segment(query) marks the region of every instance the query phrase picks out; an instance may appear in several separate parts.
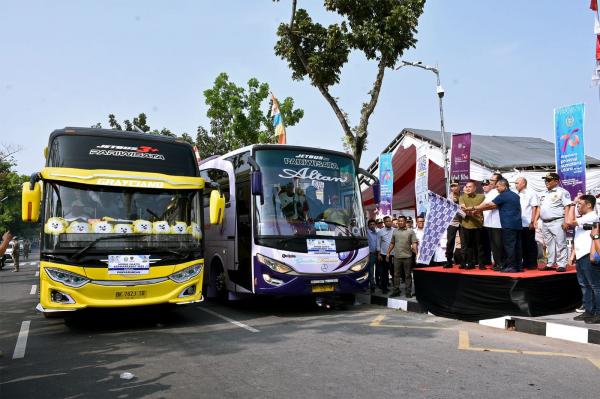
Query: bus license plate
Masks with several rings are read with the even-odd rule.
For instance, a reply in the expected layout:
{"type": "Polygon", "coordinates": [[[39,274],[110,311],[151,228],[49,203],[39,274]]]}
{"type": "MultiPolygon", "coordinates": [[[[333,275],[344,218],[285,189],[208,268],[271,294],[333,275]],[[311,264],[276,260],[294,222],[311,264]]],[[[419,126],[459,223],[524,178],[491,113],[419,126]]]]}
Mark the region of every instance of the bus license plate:
{"type": "Polygon", "coordinates": [[[317,285],[313,285],[311,288],[313,293],[324,292],[331,292],[335,291],[335,284],[321,284],[317,285]]]}
{"type": "Polygon", "coordinates": [[[134,299],[145,298],[147,294],[147,291],[143,290],[128,290],[126,291],[119,291],[115,292],[115,299],[134,299]]]}

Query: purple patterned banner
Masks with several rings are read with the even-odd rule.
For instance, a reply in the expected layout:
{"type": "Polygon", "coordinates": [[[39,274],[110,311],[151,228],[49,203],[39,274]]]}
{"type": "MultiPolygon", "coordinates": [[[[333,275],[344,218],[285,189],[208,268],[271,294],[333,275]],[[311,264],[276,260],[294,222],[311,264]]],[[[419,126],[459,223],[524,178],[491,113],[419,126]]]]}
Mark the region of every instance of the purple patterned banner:
{"type": "Polygon", "coordinates": [[[471,144],[471,133],[465,133],[461,134],[452,134],[451,154],[450,177],[451,180],[457,180],[460,182],[460,186],[463,187],[470,178],[470,166],[471,144]]]}
{"type": "Polygon", "coordinates": [[[424,231],[422,240],[419,244],[419,251],[417,261],[420,264],[429,264],[429,263],[439,244],[441,238],[453,218],[459,210],[459,206],[453,202],[434,193],[429,190],[429,209],[426,215],[425,222],[424,231]]]}

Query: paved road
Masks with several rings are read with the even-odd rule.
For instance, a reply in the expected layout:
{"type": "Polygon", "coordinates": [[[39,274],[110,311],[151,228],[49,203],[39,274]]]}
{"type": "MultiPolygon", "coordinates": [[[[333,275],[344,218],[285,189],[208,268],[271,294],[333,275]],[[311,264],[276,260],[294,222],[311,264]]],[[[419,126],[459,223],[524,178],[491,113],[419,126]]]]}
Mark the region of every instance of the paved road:
{"type": "Polygon", "coordinates": [[[44,318],[36,313],[37,292],[32,293],[37,266],[37,262],[22,267],[21,273],[0,270],[0,351],[0,398],[223,398],[463,398],[467,397],[488,398],[597,398],[600,391],[600,348],[594,345],[573,343],[542,337],[493,329],[475,324],[363,305],[344,310],[325,310],[305,301],[277,300],[254,300],[227,306],[209,302],[195,306],[86,312],[68,320],[44,318]],[[119,378],[125,372],[134,374],[131,380],[119,378]],[[25,343],[23,327],[28,325],[29,329],[25,343]]]}

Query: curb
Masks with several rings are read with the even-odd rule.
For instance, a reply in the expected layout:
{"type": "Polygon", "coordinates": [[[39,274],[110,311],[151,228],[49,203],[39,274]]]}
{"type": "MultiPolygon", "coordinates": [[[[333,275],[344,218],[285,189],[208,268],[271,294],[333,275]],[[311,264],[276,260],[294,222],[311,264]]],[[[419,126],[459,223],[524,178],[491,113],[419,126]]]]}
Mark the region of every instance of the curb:
{"type": "MultiPolygon", "coordinates": [[[[600,345],[600,330],[579,327],[515,316],[504,316],[492,319],[478,320],[478,324],[490,327],[549,337],[579,343],[587,343],[600,345]]],[[[360,294],[355,297],[362,303],[383,306],[392,309],[415,313],[428,313],[417,301],[412,301],[365,294],[360,294]]]]}

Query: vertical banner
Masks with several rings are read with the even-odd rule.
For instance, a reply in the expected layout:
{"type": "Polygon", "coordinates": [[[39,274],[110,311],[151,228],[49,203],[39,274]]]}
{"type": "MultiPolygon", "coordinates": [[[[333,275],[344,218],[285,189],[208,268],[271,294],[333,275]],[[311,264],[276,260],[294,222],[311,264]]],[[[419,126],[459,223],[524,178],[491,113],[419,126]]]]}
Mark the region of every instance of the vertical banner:
{"type": "Polygon", "coordinates": [[[471,144],[471,133],[464,133],[462,134],[453,134],[451,141],[451,154],[450,177],[451,180],[458,180],[461,187],[463,187],[470,178],[470,166],[471,144]]]}
{"type": "Polygon", "coordinates": [[[419,244],[419,249],[417,263],[422,264],[429,264],[439,244],[441,237],[446,230],[452,219],[459,210],[459,206],[453,202],[430,191],[428,194],[429,210],[426,215],[425,222],[424,231],[422,240],[419,244]]]}
{"type": "Polygon", "coordinates": [[[586,162],[584,148],[583,126],[584,116],[584,103],[554,109],[554,122],[556,139],[555,143],[556,163],[557,172],[560,177],[562,187],[570,193],[571,198],[575,198],[579,191],[585,194],[586,178],[585,174],[586,168],[586,162]]]}
{"type": "Polygon", "coordinates": [[[426,214],[428,209],[428,159],[427,152],[429,148],[429,145],[425,144],[416,149],[416,166],[415,187],[416,215],[426,214]]]}
{"type": "Polygon", "coordinates": [[[392,164],[392,153],[382,153],[379,158],[379,168],[380,190],[380,204],[379,208],[381,217],[386,216],[391,216],[393,192],[393,182],[394,180],[392,164]]]}

